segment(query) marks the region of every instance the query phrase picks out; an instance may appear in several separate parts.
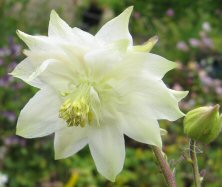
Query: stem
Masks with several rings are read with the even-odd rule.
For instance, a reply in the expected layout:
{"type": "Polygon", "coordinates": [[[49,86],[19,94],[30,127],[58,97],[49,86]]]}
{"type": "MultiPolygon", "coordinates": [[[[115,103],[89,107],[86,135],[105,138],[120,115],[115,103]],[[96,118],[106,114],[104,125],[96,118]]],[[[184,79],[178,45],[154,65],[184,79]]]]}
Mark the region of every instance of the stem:
{"type": "Polygon", "coordinates": [[[192,165],[194,177],[195,185],[197,187],[201,187],[201,183],[199,171],[198,166],[198,162],[196,154],[196,142],[194,140],[190,140],[190,157],[192,161],[191,163],[192,165]]]}
{"type": "Polygon", "coordinates": [[[163,155],[161,149],[159,149],[159,148],[155,146],[151,146],[156,158],[158,162],[158,164],[165,179],[168,186],[171,187],[177,187],[175,177],[167,161],[165,160],[163,155]]]}

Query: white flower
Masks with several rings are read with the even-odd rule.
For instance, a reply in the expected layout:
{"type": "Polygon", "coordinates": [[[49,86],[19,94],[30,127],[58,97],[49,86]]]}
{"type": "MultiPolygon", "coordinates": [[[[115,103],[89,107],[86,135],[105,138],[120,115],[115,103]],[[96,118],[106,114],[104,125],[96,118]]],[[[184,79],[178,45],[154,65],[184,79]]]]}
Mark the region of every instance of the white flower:
{"type": "Polygon", "coordinates": [[[118,173],[122,170],[125,156],[124,134],[140,142],[161,147],[162,143],[160,134],[161,130],[157,120],[164,119],[175,120],[183,116],[177,104],[188,92],[176,91],[167,88],[161,79],[165,73],[175,67],[175,63],[169,61],[159,56],[148,52],[158,40],[154,37],[142,46],[133,46],[132,38],[128,30],[129,18],[133,8],[129,7],[121,14],[104,25],[95,36],[76,28],[70,28],[53,10],[50,18],[48,36],[30,36],[18,30],[18,35],[28,46],[30,50],[25,51],[26,57],[11,74],[40,89],[40,90],[28,103],[20,113],[17,126],[17,134],[27,138],[40,137],[55,133],[54,147],[56,159],[66,158],[76,153],[88,144],[98,171],[109,180],[114,181],[118,173]]]}
{"type": "Polygon", "coordinates": [[[0,172],[0,187],[4,187],[8,180],[8,176],[0,172]]]}

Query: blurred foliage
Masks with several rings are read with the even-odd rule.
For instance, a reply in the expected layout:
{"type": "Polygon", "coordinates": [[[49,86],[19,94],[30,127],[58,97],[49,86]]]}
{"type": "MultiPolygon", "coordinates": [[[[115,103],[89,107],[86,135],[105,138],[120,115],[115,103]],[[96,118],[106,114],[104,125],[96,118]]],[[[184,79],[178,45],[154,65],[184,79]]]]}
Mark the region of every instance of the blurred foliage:
{"type": "MultiPolygon", "coordinates": [[[[0,121],[0,171],[8,176],[8,182],[5,186],[16,187],[20,186],[29,187],[35,186],[48,187],[58,187],[62,186],[69,187],[75,186],[80,187],[94,187],[98,186],[117,187],[132,187],[165,186],[164,181],[155,162],[153,155],[148,146],[126,139],[127,151],[124,169],[118,177],[116,183],[110,183],[99,175],[87,148],[71,158],[55,161],[53,150],[53,136],[38,139],[28,140],[15,136],[16,122],[19,112],[36,91],[19,80],[13,78],[7,74],[25,57],[21,52],[24,46],[14,33],[18,29],[33,34],[47,34],[50,10],[54,9],[72,26],[76,26],[93,33],[106,21],[123,11],[127,6],[134,5],[134,10],[129,27],[136,44],[142,43],[154,35],[158,35],[160,40],[152,52],[161,55],[178,63],[178,69],[170,72],[164,79],[171,88],[178,90],[189,90],[191,94],[181,103],[181,107],[185,112],[197,106],[208,105],[217,103],[221,104],[222,98],[222,68],[221,64],[222,60],[222,41],[221,36],[222,4],[220,0],[199,0],[195,1],[157,0],[141,1],[137,0],[99,0],[95,1],[83,0],[66,0],[62,1],[56,0],[0,0],[0,121]]],[[[165,152],[171,165],[175,169],[178,186],[192,186],[192,178],[191,167],[186,161],[188,150],[188,140],[183,133],[182,119],[172,123],[163,120],[160,125],[168,130],[168,135],[163,137],[165,152]]],[[[222,151],[220,147],[222,143],[222,138],[220,137],[209,146],[199,148],[204,152],[198,155],[202,175],[205,175],[203,186],[220,187],[222,183],[222,151]]]]}

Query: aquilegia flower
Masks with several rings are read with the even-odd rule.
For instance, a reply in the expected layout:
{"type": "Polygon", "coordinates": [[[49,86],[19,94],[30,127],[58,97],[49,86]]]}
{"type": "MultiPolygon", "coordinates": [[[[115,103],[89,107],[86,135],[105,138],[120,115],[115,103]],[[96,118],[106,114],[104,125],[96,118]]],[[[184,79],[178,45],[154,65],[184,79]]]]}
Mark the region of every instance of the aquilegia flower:
{"type": "Polygon", "coordinates": [[[18,36],[28,45],[29,49],[23,52],[28,56],[13,70],[12,75],[21,79],[31,85],[40,89],[22,110],[17,123],[17,134],[27,138],[40,137],[55,133],[54,141],[55,159],[60,159],[68,157],[76,153],[88,144],[98,171],[109,180],[114,181],[117,174],[122,170],[125,156],[124,134],[140,142],[162,147],[161,130],[157,120],[161,119],[176,120],[183,115],[178,106],[178,101],[187,95],[187,92],[171,90],[167,88],[161,79],[165,73],[175,67],[175,63],[169,61],[159,56],[148,52],[156,42],[156,37],[141,46],[133,46],[132,38],[128,30],[129,18],[133,7],[129,7],[121,14],[104,25],[94,36],[77,28],[70,28],[53,10],[50,18],[48,36],[30,36],[18,30],[18,36]]]}

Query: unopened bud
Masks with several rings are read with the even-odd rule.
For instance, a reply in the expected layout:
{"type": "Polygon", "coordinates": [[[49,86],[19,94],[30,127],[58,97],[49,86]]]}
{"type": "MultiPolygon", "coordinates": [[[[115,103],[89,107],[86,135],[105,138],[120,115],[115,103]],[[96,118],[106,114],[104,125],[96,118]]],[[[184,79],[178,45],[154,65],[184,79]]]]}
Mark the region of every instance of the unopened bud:
{"type": "Polygon", "coordinates": [[[218,105],[207,107],[200,107],[195,109],[188,112],[184,120],[184,131],[191,139],[207,144],[211,142],[216,139],[220,132],[222,124],[222,116],[219,115],[219,107],[221,107],[217,104],[218,105]]]}

